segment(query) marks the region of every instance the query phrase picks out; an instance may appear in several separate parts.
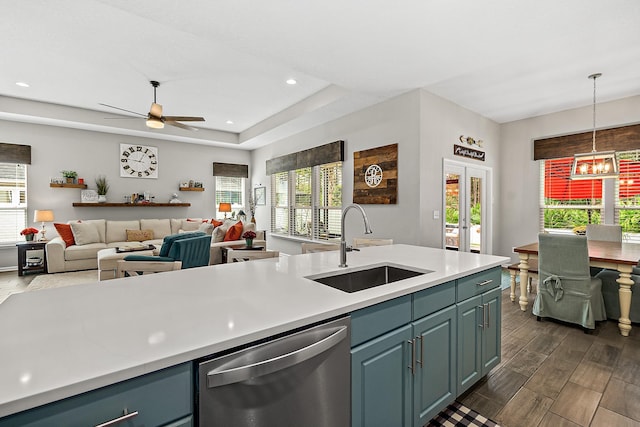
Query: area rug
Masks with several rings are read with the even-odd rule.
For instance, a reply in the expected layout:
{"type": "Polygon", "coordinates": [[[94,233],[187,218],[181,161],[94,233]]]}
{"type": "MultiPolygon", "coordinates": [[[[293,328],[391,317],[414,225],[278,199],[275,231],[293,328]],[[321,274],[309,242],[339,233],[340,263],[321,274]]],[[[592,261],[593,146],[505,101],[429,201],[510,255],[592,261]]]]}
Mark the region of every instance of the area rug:
{"type": "Polygon", "coordinates": [[[427,424],[423,427],[465,427],[469,426],[480,427],[499,427],[498,424],[456,401],[455,401],[442,411],[427,424]]]}
{"type": "Polygon", "coordinates": [[[94,282],[98,281],[98,270],[88,270],[86,271],[70,272],[64,273],[42,274],[35,277],[27,287],[26,291],[30,291],[55,288],[94,282]]]}

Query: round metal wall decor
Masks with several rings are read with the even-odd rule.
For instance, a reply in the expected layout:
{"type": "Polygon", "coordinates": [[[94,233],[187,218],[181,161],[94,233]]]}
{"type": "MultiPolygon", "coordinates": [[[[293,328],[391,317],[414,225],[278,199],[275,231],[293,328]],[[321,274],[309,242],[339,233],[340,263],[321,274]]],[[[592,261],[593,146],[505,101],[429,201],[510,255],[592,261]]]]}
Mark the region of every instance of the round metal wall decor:
{"type": "Polygon", "coordinates": [[[365,172],[365,181],[368,186],[373,188],[378,186],[381,182],[383,177],[383,172],[381,167],[375,164],[369,166],[365,172]]]}

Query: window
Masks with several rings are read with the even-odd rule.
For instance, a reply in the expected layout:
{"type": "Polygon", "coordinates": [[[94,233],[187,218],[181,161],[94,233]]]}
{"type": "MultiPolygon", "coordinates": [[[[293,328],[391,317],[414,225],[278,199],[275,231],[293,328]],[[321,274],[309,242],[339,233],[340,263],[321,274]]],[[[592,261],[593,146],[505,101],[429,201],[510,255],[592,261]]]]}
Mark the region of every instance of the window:
{"type": "Polygon", "coordinates": [[[340,239],[341,233],[340,225],[342,200],[342,161],[333,163],[277,173],[272,174],[272,233],[298,237],[311,240],[320,240],[327,241],[340,239]]]}
{"type": "Polygon", "coordinates": [[[26,164],[4,163],[0,163],[0,243],[13,243],[20,240],[20,231],[27,227],[27,199],[26,164]]]}
{"type": "Polygon", "coordinates": [[[626,239],[640,242],[640,150],[617,152],[620,173],[618,178],[606,180],[601,179],[587,180],[570,180],[570,173],[573,157],[544,160],[541,164],[541,203],[541,230],[562,233],[571,233],[575,227],[584,226],[591,223],[604,223],[603,219],[606,213],[613,214],[614,222],[621,225],[626,239]],[[605,181],[612,181],[615,188],[615,197],[604,197],[605,181]]]}
{"type": "Polygon", "coordinates": [[[219,203],[231,203],[232,211],[237,214],[240,210],[244,210],[245,178],[236,177],[215,176],[215,196],[216,218],[221,218],[225,216],[225,214],[218,211],[219,203]]]}

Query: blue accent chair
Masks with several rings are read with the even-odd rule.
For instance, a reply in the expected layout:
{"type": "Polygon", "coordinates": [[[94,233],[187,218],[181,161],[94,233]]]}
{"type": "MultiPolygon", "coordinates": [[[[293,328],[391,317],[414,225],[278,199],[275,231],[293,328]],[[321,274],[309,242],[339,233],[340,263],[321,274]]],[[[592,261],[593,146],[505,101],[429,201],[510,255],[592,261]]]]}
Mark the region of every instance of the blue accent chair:
{"type": "Polygon", "coordinates": [[[587,330],[595,329],[595,321],[606,320],[605,306],[601,290],[602,283],[600,279],[591,277],[589,267],[589,259],[587,241],[586,236],[560,235],[541,233],[538,236],[539,243],[538,260],[539,282],[538,292],[533,307],[533,314],[539,318],[548,317],[563,321],[580,325],[587,330]]]}
{"type": "Polygon", "coordinates": [[[188,233],[180,233],[167,236],[163,239],[163,243],[158,256],[129,255],[124,258],[125,261],[163,261],[168,262],[181,261],[183,269],[205,266],[209,265],[210,254],[211,236],[203,232],[192,232],[188,233]]]}

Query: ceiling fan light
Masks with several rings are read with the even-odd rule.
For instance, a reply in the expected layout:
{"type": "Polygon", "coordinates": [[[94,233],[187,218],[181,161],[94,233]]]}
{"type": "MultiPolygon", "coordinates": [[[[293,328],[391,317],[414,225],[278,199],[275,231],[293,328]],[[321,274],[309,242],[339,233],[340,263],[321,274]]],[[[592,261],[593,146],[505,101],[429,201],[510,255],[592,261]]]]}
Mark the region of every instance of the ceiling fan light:
{"type": "Polygon", "coordinates": [[[162,129],[164,128],[164,124],[160,119],[153,117],[149,117],[146,121],[146,123],[147,127],[155,129],[162,129]]]}

